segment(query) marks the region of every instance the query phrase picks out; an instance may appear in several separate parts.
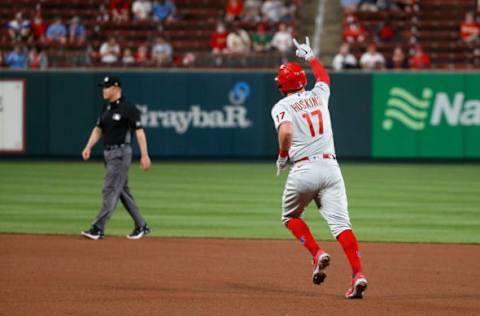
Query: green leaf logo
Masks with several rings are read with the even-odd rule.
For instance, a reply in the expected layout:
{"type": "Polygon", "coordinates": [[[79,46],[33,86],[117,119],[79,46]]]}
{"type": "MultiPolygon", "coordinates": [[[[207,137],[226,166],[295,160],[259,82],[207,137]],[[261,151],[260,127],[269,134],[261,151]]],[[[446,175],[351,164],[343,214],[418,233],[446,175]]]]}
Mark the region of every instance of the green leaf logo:
{"type": "Polygon", "coordinates": [[[418,98],[403,88],[397,87],[390,88],[389,97],[387,103],[387,107],[385,110],[385,118],[382,124],[384,130],[391,130],[395,120],[401,123],[405,126],[413,130],[421,130],[425,128],[425,121],[427,117],[433,95],[431,88],[423,88],[422,97],[418,98]]]}

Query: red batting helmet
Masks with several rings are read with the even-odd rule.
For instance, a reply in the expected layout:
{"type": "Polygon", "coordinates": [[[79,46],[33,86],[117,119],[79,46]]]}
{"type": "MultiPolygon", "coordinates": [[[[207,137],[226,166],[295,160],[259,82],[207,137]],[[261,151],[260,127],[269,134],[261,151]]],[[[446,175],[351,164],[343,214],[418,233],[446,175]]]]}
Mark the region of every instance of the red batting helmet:
{"type": "Polygon", "coordinates": [[[287,94],[287,93],[299,90],[303,88],[307,85],[307,80],[306,75],[302,67],[296,63],[290,62],[280,66],[278,73],[275,79],[277,86],[281,91],[282,93],[287,94]]]}

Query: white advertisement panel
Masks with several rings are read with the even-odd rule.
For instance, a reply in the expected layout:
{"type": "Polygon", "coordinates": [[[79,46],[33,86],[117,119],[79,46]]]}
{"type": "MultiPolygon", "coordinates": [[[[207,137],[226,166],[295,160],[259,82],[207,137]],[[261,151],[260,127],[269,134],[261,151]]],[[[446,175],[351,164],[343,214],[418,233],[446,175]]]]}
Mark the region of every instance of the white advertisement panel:
{"type": "Polygon", "coordinates": [[[0,153],[20,153],[25,152],[25,137],[24,133],[25,129],[25,97],[25,86],[23,80],[0,80],[0,153]]]}

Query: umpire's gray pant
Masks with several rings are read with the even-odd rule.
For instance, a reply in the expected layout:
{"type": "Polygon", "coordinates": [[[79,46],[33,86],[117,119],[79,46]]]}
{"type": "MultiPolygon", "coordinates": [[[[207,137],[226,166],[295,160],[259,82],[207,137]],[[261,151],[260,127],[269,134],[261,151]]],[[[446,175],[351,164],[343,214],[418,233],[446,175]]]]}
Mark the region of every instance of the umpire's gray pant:
{"type": "Polygon", "coordinates": [[[145,221],[141,215],[128,186],[128,171],[132,158],[132,150],[130,146],[126,146],[118,148],[104,151],[104,156],[106,164],[106,171],[103,189],[103,204],[99,213],[92,224],[103,231],[107,222],[110,218],[114,211],[119,199],[135,222],[136,228],[145,225],[145,221]]]}

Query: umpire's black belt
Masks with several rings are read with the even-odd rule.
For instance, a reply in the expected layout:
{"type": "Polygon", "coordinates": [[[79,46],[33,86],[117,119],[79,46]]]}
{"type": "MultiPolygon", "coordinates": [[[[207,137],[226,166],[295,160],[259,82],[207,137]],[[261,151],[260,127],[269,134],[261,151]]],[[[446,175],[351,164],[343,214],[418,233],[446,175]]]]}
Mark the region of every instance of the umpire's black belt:
{"type": "Polygon", "coordinates": [[[126,147],[130,145],[129,143],[125,143],[123,144],[109,145],[105,145],[105,150],[112,150],[126,147]]]}

